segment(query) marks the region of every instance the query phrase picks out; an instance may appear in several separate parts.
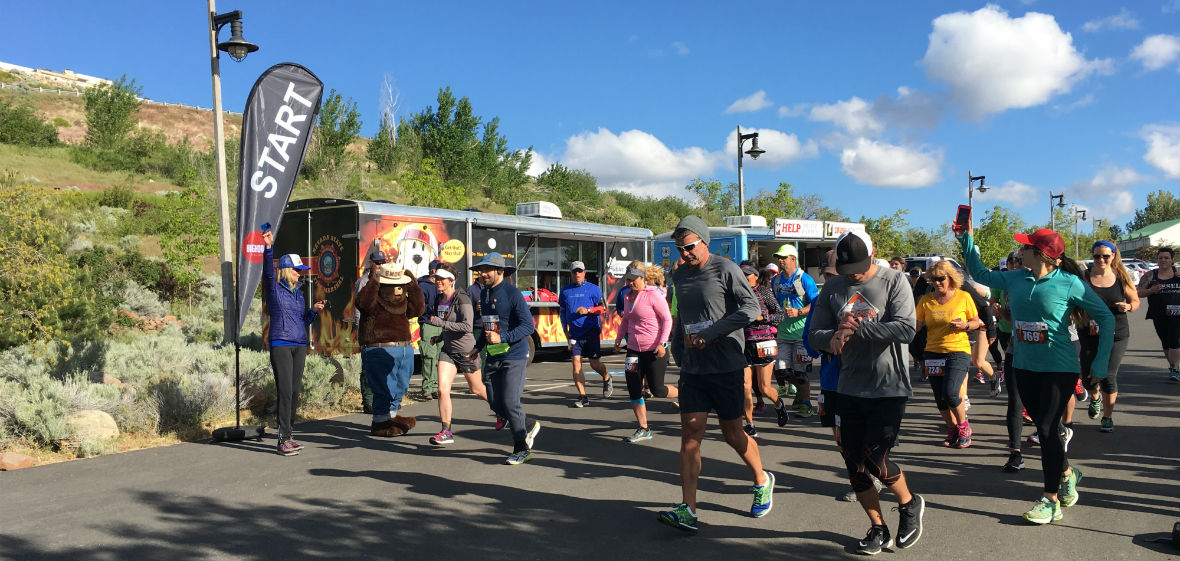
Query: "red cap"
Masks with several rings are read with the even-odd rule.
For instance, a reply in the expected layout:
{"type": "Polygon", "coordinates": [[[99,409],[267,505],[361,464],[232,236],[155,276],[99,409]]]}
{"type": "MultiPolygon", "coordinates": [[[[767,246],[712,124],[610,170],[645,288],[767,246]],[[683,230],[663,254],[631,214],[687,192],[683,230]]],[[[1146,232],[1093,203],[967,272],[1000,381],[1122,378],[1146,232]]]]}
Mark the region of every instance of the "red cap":
{"type": "Polygon", "coordinates": [[[1014,233],[1014,239],[1020,244],[1034,246],[1047,256],[1051,258],[1059,258],[1064,252],[1064,243],[1060,235],[1055,231],[1048,229],[1041,229],[1032,234],[1014,233]]]}

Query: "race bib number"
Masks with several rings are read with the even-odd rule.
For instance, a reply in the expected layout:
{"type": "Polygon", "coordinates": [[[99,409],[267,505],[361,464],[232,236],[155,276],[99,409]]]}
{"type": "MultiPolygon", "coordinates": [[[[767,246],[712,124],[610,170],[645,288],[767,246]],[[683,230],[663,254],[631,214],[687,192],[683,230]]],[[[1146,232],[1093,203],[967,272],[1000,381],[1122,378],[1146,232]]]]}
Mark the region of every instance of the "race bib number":
{"type": "Polygon", "coordinates": [[[1171,317],[1175,317],[1180,316],[1180,305],[1166,305],[1166,315],[1171,317]]]}
{"type": "Polygon", "coordinates": [[[450,308],[450,304],[442,304],[437,307],[437,316],[441,318],[445,318],[449,312],[450,308]]]}
{"type": "Polygon", "coordinates": [[[945,375],[946,359],[925,359],[925,365],[927,376],[941,376],[945,375]]]}
{"type": "Polygon", "coordinates": [[[713,325],[712,320],[685,325],[684,329],[685,335],[685,342],[686,346],[691,346],[692,337],[698,334],[705,329],[713,325]]]}
{"type": "Polygon", "coordinates": [[[1099,334],[1099,326],[1096,321],[1090,319],[1089,323],[1089,327],[1088,331],[1090,336],[1095,336],[1099,334]]]}
{"type": "Polygon", "coordinates": [[[630,373],[634,373],[638,372],[639,356],[629,356],[625,358],[625,372],[630,373]]]}
{"type": "Polygon", "coordinates": [[[773,358],[777,357],[778,349],[777,342],[774,340],[769,340],[765,341],[762,341],[755,343],[756,352],[756,356],[763,359],[768,358],[773,358]]]}
{"type": "Polygon", "coordinates": [[[499,315],[484,315],[482,318],[485,331],[499,332],[501,327],[499,315]]]}
{"type": "Polygon", "coordinates": [[[1048,325],[1044,322],[1038,322],[1016,321],[1014,327],[1019,341],[1026,344],[1048,344],[1049,340],[1048,335],[1048,325]]]}
{"type": "Polygon", "coordinates": [[[795,356],[795,362],[799,364],[807,364],[812,362],[813,358],[804,351],[800,345],[799,350],[795,356]]]}

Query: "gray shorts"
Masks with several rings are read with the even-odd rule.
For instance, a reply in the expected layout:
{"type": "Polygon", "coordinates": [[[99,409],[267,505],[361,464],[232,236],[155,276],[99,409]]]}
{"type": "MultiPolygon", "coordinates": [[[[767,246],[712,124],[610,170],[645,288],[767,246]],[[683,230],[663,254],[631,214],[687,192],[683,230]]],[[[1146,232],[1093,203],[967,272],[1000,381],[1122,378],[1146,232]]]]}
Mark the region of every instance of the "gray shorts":
{"type": "Polygon", "coordinates": [[[439,353],[439,361],[456,365],[457,372],[463,374],[473,373],[480,370],[479,365],[465,354],[461,353],[451,353],[444,351],[439,353]]]}
{"type": "Polygon", "coordinates": [[[812,362],[812,358],[807,353],[802,341],[791,341],[778,339],[778,357],[774,367],[779,370],[785,370],[798,374],[805,379],[808,368],[812,362]]]}

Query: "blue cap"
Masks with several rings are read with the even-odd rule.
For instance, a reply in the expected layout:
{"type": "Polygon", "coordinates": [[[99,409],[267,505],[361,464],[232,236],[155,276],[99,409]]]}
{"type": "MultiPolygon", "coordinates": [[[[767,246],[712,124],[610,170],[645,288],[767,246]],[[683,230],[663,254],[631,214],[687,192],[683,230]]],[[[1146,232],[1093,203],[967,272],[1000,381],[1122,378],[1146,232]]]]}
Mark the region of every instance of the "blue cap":
{"type": "Polygon", "coordinates": [[[471,267],[473,270],[477,270],[483,267],[493,267],[503,269],[508,273],[516,270],[516,268],[506,262],[505,258],[499,252],[492,252],[485,255],[482,260],[471,267]]]}
{"type": "Polygon", "coordinates": [[[305,271],[310,269],[310,267],[304,264],[301,259],[297,254],[286,254],[281,257],[279,261],[279,268],[293,268],[299,271],[305,271]]]}
{"type": "Polygon", "coordinates": [[[431,261],[427,267],[431,270],[436,270],[440,268],[442,263],[441,261],[436,259],[431,261]]]}
{"type": "Polygon", "coordinates": [[[379,264],[385,263],[387,260],[387,256],[380,250],[375,250],[370,253],[368,257],[371,262],[379,264]]]}

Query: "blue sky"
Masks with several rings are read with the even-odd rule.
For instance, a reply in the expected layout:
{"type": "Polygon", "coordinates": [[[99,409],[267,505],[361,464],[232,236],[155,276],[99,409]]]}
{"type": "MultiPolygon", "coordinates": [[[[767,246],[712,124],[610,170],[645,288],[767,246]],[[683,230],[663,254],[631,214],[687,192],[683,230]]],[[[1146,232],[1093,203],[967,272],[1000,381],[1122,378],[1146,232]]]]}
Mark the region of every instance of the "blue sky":
{"type": "MultiPolygon", "coordinates": [[[[262,48],[239,64],[222,56],[224,107],[240,112],[255,78],[274,63],[292,61],[312,69],[325,84],[357,102],[369,137],[379,121],[386,81],[397,91],[399,117],[434,104],[439,87],[449,85],[484,117],[498,116],[511,148],[535,147],[537,166],[556,161],[595,174],[601,186],[654,195],[683,194],[683,186],[696,176],[736,182],[735,127],[760,132],[765,157],[744,163],[747,196],[788,181],[800,192],[813,192],[854,218],[910,209],[910,223],[926,228],[947,222],[965,198],[967,171],[986,175],[991,192],[976,195],[977,209],[1003,203],[1035,223],[1047,221],[1048,191],[1066,191],[1066,200],[1121,225],[1154,189],[1180,190],[1180,0],[1129,2],[1088,1],[925,2],[774,2],[742,4],[697,1],[437,3],[222,0],[217,11],[243,10],[245,37],[262,48]]],[[[126,73],[150,99],[211,107],[205,1],[46,2],[7,2],[4,19],[13,23],[0,38],[0,61],[116,79],[126,73]]]]}

